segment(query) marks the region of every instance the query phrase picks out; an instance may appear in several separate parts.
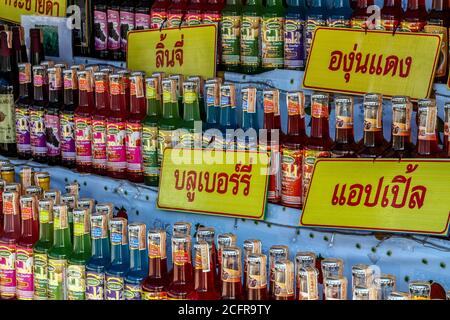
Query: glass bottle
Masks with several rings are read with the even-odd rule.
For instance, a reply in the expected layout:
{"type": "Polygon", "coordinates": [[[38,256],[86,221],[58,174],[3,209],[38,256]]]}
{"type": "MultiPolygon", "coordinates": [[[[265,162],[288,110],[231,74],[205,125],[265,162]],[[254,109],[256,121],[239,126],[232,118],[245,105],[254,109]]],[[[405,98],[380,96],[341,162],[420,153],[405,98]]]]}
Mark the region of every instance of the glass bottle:
{"type": "Polygon", "coordinates": [[[120,10],[121,0],[111,0],[108,4],[107,10],[107,14],[108,36],[107,43],[109,58],[113,60],[121,60],[121,41],[120,18],[120,10]]]}
{"type": "Polygon", "coordinates": [[[287,94],[288,122],[288,131],[283,143],[282,148],[281,171],[282,175],[281,184],[281,201],[282,205],[287,206],[301,208],[303,203],[302,194],[302,168],[303,148],[307,140],[305,129],[305,112],[304,108],[305,100],[303,92],[292,92],[287,94]]]}
{"type": "Polygon", "coordinates": [[[191,239],[190,235],[174,234],[172,238],[173,273],[171,282],[168,288],[168,299],[175,300],[185,300],[191,295],[194,290],[191,249],[191,239]]]}
{"type": "Polygon", "coordinates": [[[128,32],[133,30],[135,27],[135,17],[134,0],[123,0],[120,6],[120,29],[119,27],[120,33],[120,41],[121,59],[125,61],[127,54],[128,36],[128,32]]]}
{"type": "Polygon", "coordinates": [[[107,161],[107,143],[106,134],[107,120],[110,115],[109,77],[108,73],[99,71],[94,73],[95,93],[95,112],[92,117],[92,169],[93,173],[101,175],[106,175],[107,161]]]}
{"type": "Polygon", "coordinates": [[[201,148],[201,144],[199,145],[201,132],[197,132],[195,123],[201,122],[200,112],[199,107],[199,97],[197,91],[197,86],[195,82],[187,81],[183,83],[183,101],[184,105],[183,110],[183,128],[185,132],[182,133],[181,140],[181,145],[185,148],[191,149],[194,148],[201,148]]]}
{"type": "Polygon", "coordinates": [[[222,255],[221,268],[221,300],[239,300],[243,299],[242,276],[241,249],[237,247],[230,247],[226,246],[221,251],[222,255]]]}
{"type": "Polygon", "coordinates": [[[356,152],[358,151],[358,147],[354,139],[354,108],[353,97],[347,96],[340,96],[335,98],[335,109],[336,113],[335,124],[336,129],[335,133],[335,142],[331,149],[331,156],[334,158],[352,158],[356,157],[356,152]]]}
{"type": "Polygon", "coordinates": [[[269,297],[270,299],[274,299],[275,295],[275,264],[277,261],[282,262],[288,260],[289,256],[289,249],[287,246],[283,245],[274,245],[270,247],[269,252],[269,297]]]}
{"type": "Polygon", "coordinates": [[[438,145],[437,124],[437,110],[436,101],[433,99],[422,99],[418,101],[418,116],[419,120],[418,131],[418,139],[415,151],[415,157],[420,158],[438,158],[444,155],[438,145]]]}
{"type": "Polygon", "coordinates": [[[167,18],[167,28],[178,28],[185,25],[185,14],[188,3],[188,1],[186,0],[172,0],[170,5],[168,9],[167,18]]]}
{"type": "Polygon", "coordinates": [[[33,103],[32,96],[31,63],[22,63],[18,65],[19,77],[19,97],[15,104],[15,113],[17,152],[18,158],[27,160],[31,158],[31,148],[30,125],[30,121],[29,106],[33,103]]]}
{"type": "Polygon", "coordinates": [[[45,116],[46,139],[47,149],[47,160],[49,165],[56,165],[60,164],[61,160],[60,115],[60,110],[62,109],[63,101],[63,87],[62,70],[58,67],[48,68],[49,88],[49,102],[45,116]]]}
{"type": "Polygon", "coordinates": [[[414,147],[412,143],[411,136],[411,129],[412,107],[411,103],[405,99],[407,101],[398,103],[392,101],[392,110],[393,114],[392,119],[392,134],[391,147],[385,152],[384,156],[388,158],[411,158],[413,153],[414,147]]]}
{"type": "Polygon", "coordinates": [[[143,223],[136,222],[130,224],[128,227],[130,256],[130,268],[125,277],[125,300],[142,300],[142,291],[141,286],[143,281],[146,277],[148,272],[146,240],[146,225],[143,223]]]}
{"type": "Polygon", "coordinates": [[[202,241],[206,241],[208,244],[211,252],[211,256],[212,270],[214,274],[215,279],[217,280],[217,271],[216,269],[218,258],[217,248],[215,244],[215,229],[212,227],[207,227],[199,226],[197,230],[196,236],[196,240],[197,242],[202,241]]]}
{"type": "Polygon", "coordinates": [[[167,267],[166,240],[166,231],[161,229],[153,229],[148,231],[148,263],[149,267],[148,271],[148,275],[144,280],[142,284],[142,296],[143,300],[167,300],[167,288],[169,284],[168,279],[167,267]]]}
{"type": "Polygon", "coordinates": [[[274,69],[282,69],[284,66],[284,33],[285,9],[282,0],[267,0],[265,8],[262,15],[262,69],[266,71],[274,69]]]}
{"type": "Polygon", "coordinates": [[[369,21],[368,20],[371,14],[367,12],[368,7],[374,5],[374,1],[372,0],[358,0],[356,4],[356,7],[353,12],[351,22],[351,28],[356,29],[372,29],[372,26],[368,25],[369,21]]]}
{"type": "Polygon", "coordinates": [[[92,255],[86,263],[86,293],[85,291],[86,300],[105,300],[105,274],[107,266],[109,265],[111,260],[110,253],[108,225],[109,217],[107,212],[98,212],[98,205],[97,207],[97,212],[90,217],[91,229],[91,241],[92,255]]]}
{"type": "Polygon", "coordinates": [[[47,300],[48,296],[48,252],[53,245],[53,207],[54,201],[51,199],[46,199],[42,200],[39,200],[38,204],[39,226],[39,238],[33,247],[33,264],[34,286],[33,300],[47,300]]]}
{"type": "Polygon", "coordinates": [[[326,4],[323,0],[312,0],[309,5],[309,9],[307,12],[306,20],[305,39],[305,46],[306,52],[305,61],[309,55],[313,37],[316,28],[320,26],[327,26],[328,12],[326,4]]]}
{"type": "Polygon", "coordinates": [[[234,131],[237,127],[236,112],[236,88],[234,84],[226,83],[220,87],[220,114],[219,129],[222,133],[224,139],[222,144],[224,149],[229,150],[234,150],[236,145],[234,131]]]}
{"type": "Polygon", "coordinates": [[[205,9],[205,3],[203,3],[207,1],[201,0],[190,0],[189,5],[186,10],[185,21],[186,19],[186,25],[189,26],[201,25],[202,23],[203,10],[205,9]]]}
{"type": "Polygon", "coordinates": [[[264,8],[262,4],[262,0],[247,0],[242,9],[242,19],[240,39],[240,51],[241,71],[246,74],[253,74],[258,73],[261,69],[261,21],[264,8]]]}
{"type": "Polygon", "coordinates": [[[267,256],[263,254],[259,253],[252,253],[247,256],[246,263],[247,277],[244,277],[245,281],[246,293],[246,300],[268,300],[267,285],[267,256]]]}
{"type": "Polygon", "coordinates": [[[425,0],[408,0],[407,9],[403,15],[403,19],[401,23],[401,31],[406,32],[422,32],[427,22],[427,12],[425,4],[425,0]]]}
{"type": "Polygon", "coordinates": [[[168,13],[168,9],[170,5],[170,0],[155,0],[155,1],[151,8],[151,14],[150,12],[151,17],[150,26],[151,29],[160,29],[165,25],[167,18],[168,13]]]}
{"type": "Polygon", "coordinates": [[[135,9],[135,29],[138,30],[143,30],[150,29],[150,15],[151,1],[149,0],[141,0],[136,4],[135,9]]]}
{"type": "Polygon", "coordinates": [[[297,252],[295,257],[295,261],[296,271],[298,271],[302,268],[311,267],[311,266],[315,268],[317,259],[316,255],[312,252],[297,252]]]}
{"type": "Polygon", "coordinates": [[[400,28],[402,18],[404,14],[402,6],[402,0],[384,0],[384,5],[381,11],[381,23],[378,29],[384,30],[391,31],[395,31],[400,28]]]}
{"type": "Polygon", "coordinates": [[[284,45],[284,69],[300,70],[304,70],[306,62],[305,57],[305,47],[304,30],[306,22],[306,4],[305,0],[287,0],[288,7],[285,18],[284,31],[284,36],[285,40],[284,45]]]}
{"type": "Polygon", "coordinates": [[[324,278],[324,286],[325,300],[347,300],[347,279],[343,276],[329,276],[331,277],[324,278]]]}
{"type": "Polygon", "coordinates": [[[242,7],[241,0],[227,0],[225,6],[222,11],[221,30],[222,62],[225,71],[236,72],[240,70],[240,35],[242,7]]]}
{"type": "Polygon", "coordinates": [[[328,27],[341,28],[351,28],[351,24],[352,10],[350,6],[350,0],[333,0],[332,7],[329,14],[328,23],[328,27]]]}
{"type": "Polygon", "coordinates": [[[206,97],[205,102],[206,115],[205,128],[206,132],[204,134],[204,146],[207,147],[211,141],[212,137],[207,130],[217,128],[220,120],[220,82],[216,79],[211,79],[206,81],[204,89],[206,97]]]}
{"type": "Polygon", "coordinates": [[[231,233],[227,233],[223,234],[219,234],[217,238],[217,262],[218,278],[219,278],[217,282],[218,289],[221,290],[222,286],[222,251],[223,251],[225,247],[232,247],[236,246],[237,242],[237,240],[236,235],[235,235],[231,233]]]}
{"type": "Polygon", "coordinates": [[[108,5],[106,0],[98,0],[94,2],[93,10],[94,10],[93,14],[94,42],[94,55],[100,59],[104,59],[108,58],[108,38],[109,34],[108,29],[108,5]]]}
{"type": "Polygon", "coordinates": [[[158,153],[157,149],[158,143],[158,125],[161,115],[161,98],[159,78],[155,77],[146,78],[146,87],[147,109],[146,117],[144,118],[143,122],[142,145],[144,177],[144,184],[152,186],[158,186],[160,169],[158,162],[158,153]]]}
{"type": "Polygon", "coordinates": [[[274,263],[274,278],[273,285],[274,287],[272,296],[273,300],[295,300],[294,281],[294,265],[291,261],[287,260],[282,261],[278,260],[274,263]]]}
{"type": "Polygon", "coordinates": [[[76,70],[72,68],[63,71],[64,99],[64,104],[61,111],[60,116],[61,149],[61,165],[68,168],[74,168],[76,164],[75,126],[74,114],[78,104],[78,82],[76,70]]]}
{"type": "Polygon", "coordinates": [[[379,277],[375,278],[375,283],[377,290],[377,300],[388,300],[388,298],[392,293],[396,291],[396,280],[395,276],[387,274],[381,274],[379,277]]]}
{"type": "Polygon", "coordinates": [[[26,63],[28,62],[28,58],[26,49],[25,42],[24,28],[21,26],[12,26],[11,29],[13,36],[13,49],[16,63],[26,63]]]}
{"type": "Polygon", "coordinates": [[[189,298],[193,300],[220,300],[220,295],[216,288],[215,281],[215,265],[212,258],[213,251],[209,244],[204,240],[198,240],[194,245],[194,291],[189,298]]]}
{"type": "Polygon", "coordinates": [[[297,270],[297,290],[296,294],[297,300],[319,300],[319,294],[318,281],[319,271],[312,265],[308,266],[303,266],[297,270]]]}
{"type": "Polygon", "coordinates": [[[48,252],[48,300],[67,300],[67,285],[65,275],[67,274],[68,262],[72,254],[72,250],[71,233],[69,228],[68,211],[67,205],[59,205],[53,207],[54,221],[54,241],[53,245],[48,252]]]}
{"type": "Polygon", "coordinates": [[[40,66],[33,66],[34,101],[33,104],[29,109],[30,115],[30,122],[31,126],[30,129],[31,145],[32,157],[35,162],[45,163],[47,160],[47,148],[46,139],[45,116],[45,112],[48,103],[44,97],[44,80],[47,76],[45,67],[40,66]]]}
{"type": "Polygon", "coordinates": [[[248,259],[249,255],[254,254],[259,254],[261,253],[262,245],[261,241],[256,239],[249,239],[244,241],[243,246],[243,256],[244,254],[243,261],[244,270],[243,275],[243,289],[247,294],[248,286],[248,259]]]}
{"type": "Polygon", "coordinates": [[[258,147],[258,122],[256,110],[257,106],[256,104],[257,96],[257,87],[246,87],[241,90],[241,94],[242,118],[240,126],[242,130],[241,134],[237,134],[237,150],[247,150],[256,151],[258,147]]]}
{"type": "Polygon", "coordinates": [[[127,237],[127,220],[123,218],[112,218],[110,221],[111,258],[111,262],[105,271],[106,276],[105,279],[105,300],[124,300],[124,278],[129,269],[129,260],[127,256],[127,246],[128,242],[127,237]]]}
{"type": "Polygon", "coordinates": [[[40,65],[40,64],[45,58],[43,42],[43,31],[39,28],[31,28],[30,31],[30,61],[33,68],[36,65],[40,65]]]}

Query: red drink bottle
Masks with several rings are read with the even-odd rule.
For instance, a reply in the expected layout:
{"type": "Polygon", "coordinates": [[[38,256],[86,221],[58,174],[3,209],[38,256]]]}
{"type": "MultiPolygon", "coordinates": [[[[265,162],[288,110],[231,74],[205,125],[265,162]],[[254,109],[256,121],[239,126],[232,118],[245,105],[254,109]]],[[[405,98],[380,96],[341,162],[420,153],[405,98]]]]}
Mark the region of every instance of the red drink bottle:
{"type": "Polygon", "coordinates": [[[246,267],[248,275],[246,285],[246,294],[247,300],[268,300],[267,285],[267,256],[263,254],[257,253],[252,253],[247,258],[247,267],[246,267]]]}
{"type": "Polygon", "coordinates": [[[438,147],[437,128],[437,110],[436,101],[433,99],[422,99],[418,101],[418,115],[419,119],[418,134],[418,141],[416,147],[415,153],[415,157],[420,158],[438,158],[444,156],[443,151],[438,147]]]}
{"type": "Polygon", "coordinates": [[[384,5],[381,11],[381,22],[380,29],[385,30],[392,31],[397,30],[400,26],[402,17],[404,13],[402,7],[402,0],[384,0],[384,5]]]}
{"type": "Polygon", "coordinates": [[[275,245],[269,248],[269,297],[270,299],[274,299],[275,295],[275,264],[277,261],[281,262],[287,260],[288,260],[289,254],[289,249],[287,246],[283,245],[275,245]]]}
{"type": "Polygon", "coordinates": [[[341,96],[335,98],[336,121],[335,124],[336,130],[336,134],[335,143],[332,148],[331,155],[334,158],[352,158],[356,157],[356,153],[358,149],[357,145],[354,139],[354,133],[353,124],[354,118],[353,114],[354,110],[353,105],[353,98],[341,96]]]}
{"type": "Polygon", "coordinates": [[[260,240],[252,239],[248,239],[250,240],[245,240],[243,245],[244,253],[244,269],[243,284],[243,288],[244,292],[247,292],[248,286],[248,257],[253,254],[260,254],[261,252],[262,245],[260,240]]]}
{"type": "Polygon", "coordinates": [[[191,246],[191,237],[188,235],[175,234],[172,238],[173,273],[172,280],[168,288],[168,299],[173,300],[183,300],[188,298],[194,290],[193,274],[192,269],[191,246]]]}
{"type": "Polygon", "coordinates": [[[295,300],[294,281],[294,265],[291,261],[287,260],[281,261],[277,260],[274,265],[274,291],[273,300],[295,300]]]}
{"type": "Polygon", "coordinates": [[[236,246],[237,239],[235,234],[227,233],[225,234],[219,234],[217,240],[218,246],[217,244],[218,252],[217,259],[218,257],[217,266],[217,273],[218,277],[217,286],[219,290],[221,289],[222,285],[222,252],[225,247],[229,247],[236,246]]]}
{"type": "Polygon", "coordinates": [[[222,251],[221,294],[221,300],[239,300],[243,299],[242,276],[241,249],[237,247],[225,247],[222,251]]]}
{"type": "Polygon", "coordinates": [[[319,300],[318,282],[318,278],[319,272],[314,266],[308,266],[297,269],[297,290],[296,294],[297,300],[319,300]]]}
{"type": "Polygon", "coordinates": [[[218,256],[217,249],[215,243],[215,229],[211,227],[200,227],[197,229],[196,240],[198,242],[202,240],[207,242],[209,246],[211,251],[211,255],[212,271],[214,274],[216,286],[218,281],[217,266],[217,254],[218,256]]]}
{"type": "Polygon", "coordinates": [[[215,271],[214,273],[215,266],[212,259],[212,249],[206,241],[200,239],[194,246],[194,290],[188,299],[197,300],[220,300],[220,295],[216,288],[215,283],[215,271]]]}

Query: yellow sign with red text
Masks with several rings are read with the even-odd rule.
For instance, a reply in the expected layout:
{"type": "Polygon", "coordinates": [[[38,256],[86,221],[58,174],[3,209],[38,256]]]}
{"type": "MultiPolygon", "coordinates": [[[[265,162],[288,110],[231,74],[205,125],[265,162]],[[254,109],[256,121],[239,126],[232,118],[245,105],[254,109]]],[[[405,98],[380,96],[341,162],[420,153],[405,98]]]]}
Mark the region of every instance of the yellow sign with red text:
{"type": "Polygon", "coordinates": [[[439,55],[441,38],[438,34],[396,32],[394,36],[390,31],[372,31],[319,27],[315,32],[310,54],[308,60],[303,82],[305,88],[316,90],[356,94],[363,94],[369,92],[376,92],[387,96],[404,95],[416,99],[429,97],[432,88],[435,70],[439,55]]]}
{"type": "Polygon", "coordinates": [[[216,65],[217,29],[215,25],[200,25],[187,27],[163,29],[161,30],[138,30],[129,32],[128,39],[127,65],[130,70],[141,70],[149,74],[153,72],[165,72],[171,74],[196,75],[206,78],[215,77],[216,65]]]}
{"type": "Polygon", "coordinates": [[[307,196],[300,222],[301,226],[345,229],[378,230],[392,232],[425,234],[446,236],[448,232],[450,213],[450,160],[404,160],[342,159],[319,159],[316,163],[309,192],[307,196]]]}
{"type": "Polygon", "coordinates": [[[21,15],[41,15],[59,17],[66,17],[66,0],[5,0],[0,2],[0,20],[3,20],[14,23],[21,23],[21,15]]]}
{"type": "Polygon", "coordinates": [[[163,209],[213,215],[229,216],[262,220],[265,214],[267,203],[266,199],[268,184],[268,176],[270,160],[268,153],[263,152],[206,150],[175,149],[165,149],[161,172],[158,199],[158,208],[163,209]]]}

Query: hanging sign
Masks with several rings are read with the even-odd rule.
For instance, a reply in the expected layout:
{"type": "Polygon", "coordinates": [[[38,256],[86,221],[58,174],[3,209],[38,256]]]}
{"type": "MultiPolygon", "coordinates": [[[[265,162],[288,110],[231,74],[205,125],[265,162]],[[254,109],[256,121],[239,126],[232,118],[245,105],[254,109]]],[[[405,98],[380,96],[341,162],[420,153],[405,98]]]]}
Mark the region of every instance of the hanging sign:
{"type": "Polygon", "coordinates": [[[45,0],[47,1],[39,0],[2,0],[0,3],[0,20],[4,20],[9,22],[16,23],[20,24],[21,20],[21,15],[38,15],[60,17],[66,17],[66,8],[67,4],[66,0],[45,0]]]}
{"type": "Polygon", "coordinates": [[[136,70],[141,70],[149,74],[153,72],[165,72],[171,74],[198,75],[207,78],[215,77],[216,67],[217,27],[214,25],[201,25],[177,28],[145,30],[137,30],[129,32],[128,37],[127,65],[129,69],[136,70]]]}
{"type": "Polygon", "coordinates": [[[340,229],[375,230],[391,232],[424,234],[446,236],[448,232],[450,213],[450,160],[403,160],[343,159],[318,159],[315,165],[311,185],[301,217],[300,225],[308,227],[318,227],[340,229]]]}
{"type": "Polygon", "coordinates": [[[364,94],[368,92],[376,92],[388,96],[402,95],[417,99],[429,97],[433,83],[435,70],[439,55],[441,37],[437,34],[396,32],[394,36],[391,31],[373,31],[320,27],[316,29],[303,81],[303,86],[309,89],[354,94],[364,94]]]}
{"type": "Polygon", "coordinates": [[[263,152],[207,150],[165,149],[161,171],[157,205],[161,209],[215,215],[228,216],[261,220],[264,219],[267,204],[266,200],[270,159],[268,153],[263,152]]]}

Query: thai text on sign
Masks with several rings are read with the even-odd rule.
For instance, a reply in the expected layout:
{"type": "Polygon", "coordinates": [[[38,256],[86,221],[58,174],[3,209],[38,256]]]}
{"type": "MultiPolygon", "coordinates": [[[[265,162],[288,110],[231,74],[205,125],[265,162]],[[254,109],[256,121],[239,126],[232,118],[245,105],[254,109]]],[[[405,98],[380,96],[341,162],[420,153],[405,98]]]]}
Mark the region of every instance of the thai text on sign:
{"type": "Polygon", "coordinates": [[[41,15],[59,17],[66,17],[66,0],[2,0],[0,3],[0,19],[12,22],[19,23],[21,22],[21,15],[41,15]]]}
{"type": "Polygon", "coordinates": [[[319,159],[316,163],[310,188],[300,222],[301,226],[347,229],[378,230],[396,232],[441,235],[447,235],[450,213],[450,201],[448,195],[450,191],[450,160],[385,160],[361,159],[357,160],[319,159]],[[334,174],[339,171],[339,175],[334,174]]]}
{"type": "Polygon", "coordinates": [[[418,99],[428,97],[432,86],[440,48],[440,36],[436,34],[398,32],[394,35],[387,31],[369,31],[320,27],[316,29],[310,55],[304,77],[303,86],[310,89],[344,93],[363,94],[367,92],[377,92],[387,96],[403,95],[418,99]]]}

